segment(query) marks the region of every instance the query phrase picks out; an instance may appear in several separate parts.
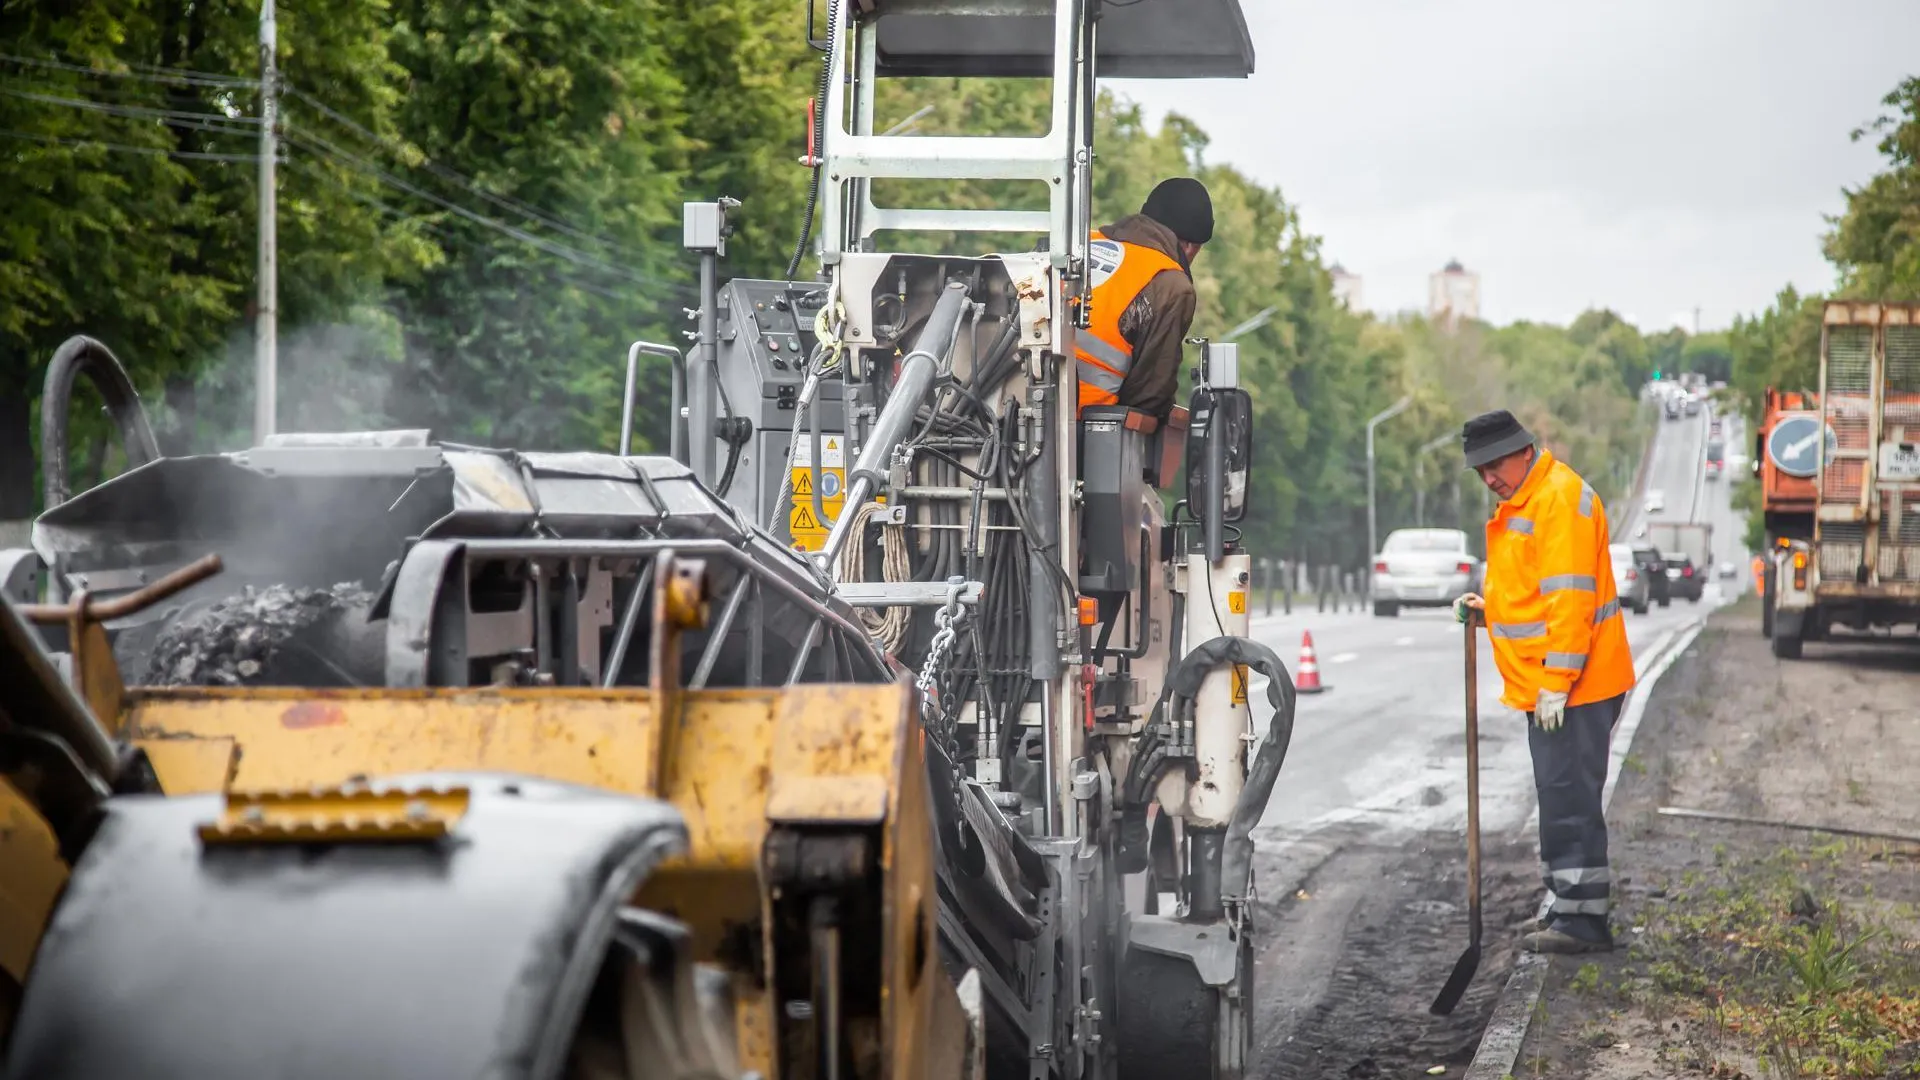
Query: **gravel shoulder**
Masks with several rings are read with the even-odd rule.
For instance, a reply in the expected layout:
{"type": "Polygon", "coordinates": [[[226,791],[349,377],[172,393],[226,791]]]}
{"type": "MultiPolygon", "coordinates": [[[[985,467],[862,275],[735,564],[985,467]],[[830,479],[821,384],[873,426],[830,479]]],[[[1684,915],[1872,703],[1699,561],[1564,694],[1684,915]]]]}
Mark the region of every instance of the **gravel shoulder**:
{"type": "Polygon", "coordinates": [[[1633,1078],[1805,1076],[1920,1076],[1920,846],[1817,832],[1661,816],[1660,806],[1920,836],[1920,801],[1912,797],[1920,766],[1920,646],[1907,642],[1808,645],[1804,661],[1779,661],[1758,632],[1758,604],[1750,598],[1718,613],[1653,692],[1610,812],[1619,950],[1602,958],[1555,957],[1515,1076],[1633,1078]]]}

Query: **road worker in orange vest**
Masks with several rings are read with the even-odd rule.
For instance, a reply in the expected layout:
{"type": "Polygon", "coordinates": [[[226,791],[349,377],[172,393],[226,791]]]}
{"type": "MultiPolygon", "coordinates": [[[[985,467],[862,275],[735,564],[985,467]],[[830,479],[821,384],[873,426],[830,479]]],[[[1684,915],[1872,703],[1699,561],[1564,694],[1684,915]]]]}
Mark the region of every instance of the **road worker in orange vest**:
{"type": "Polygon", "coordinates": [[[1485,597],[1470,593],[1455,603],[1455,616],[1466,623],[1468,608],[1482,611],[1504,688],[1502,703],[1529,716],[1529,742],[1536,783],[1543,876],[1550,897],[1547,923],[1524,937],[1523,947],[1533,952],[1576,953],[1610,950],[1614,944],[1608,922],[1610,874],[1602,796],[1610,758],[1610,737],[1635,674],[1611,563],[1605,509],[1596,493],[1574,470],[1556,459],[1506,410],[1497,410],[1468,420],[1462,435],[1466,462],[1501,501],[1486,529],[1485,597]]]}
{"type": "Polygon", "coordinates": [[[1197,179],[1176,176],[1159,183],[1138,212],[1090,234],[1091,326],[1077,335],[1079,407],[1116,404],[1143,411],[1163,423],[1175,405],[1184,341],[1195,315],[1197,299],[1190,271],[1194,259],[1213,234],[1213,216],[1209,193],[1197,179]]]}

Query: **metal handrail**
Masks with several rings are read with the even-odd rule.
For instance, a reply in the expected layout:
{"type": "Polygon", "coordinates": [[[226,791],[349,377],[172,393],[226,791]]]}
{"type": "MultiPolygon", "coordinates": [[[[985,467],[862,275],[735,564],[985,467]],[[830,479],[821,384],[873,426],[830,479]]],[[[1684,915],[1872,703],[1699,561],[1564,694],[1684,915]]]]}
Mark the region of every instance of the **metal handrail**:
{"type": "MultiPolygon", "coordinates": [[[[475,539],[461,541],[468,554],[485,558],[651,558],[669,550],[680,557],[717,557],[729,562],[764,589],[769,588],[787,600],[811,612],[816,626],[827,624],[865,645],[871,641],[866,629],[833,609],[827,601],[812,595],[755,559],[746,551],[722,539],[557,540],[523,539],[475,539]]],[[[717,633],[710,639],[695,671],[710,670],[725,636],[717,633]]],[[[886,679],[891,677],[884,662],[866,648],[874,674],[886,679]]],[[[795,671],[801,670],[812,649],[808,644],[796,658],[795,671]]],[[[646,590],[636,590],[630,605],[647,602],[646,590]]],[[[630,612],[623,612],[619,623],[625,626],[630,612]]],[[[763,595],[755,597],[756,608],[766,600],[763,595]]],[[[753,621],[762,621],[762,612],[755,610],[753,621]]],[[[819,634],[809,632],[809,641],[817,642],[819,634]]]]}
{"type": "Polygon", "coordinates": [[[669,346],[640,340],[633,342],[628,349],[619,448],[620,457],[630,456],[633,420],[636,404],[638,357],[644,354],[662,357],[672,361],[672,379],[670,425],[670,454],[676,460],[685,461],[687,437],[687,424],[684,416],[685,406],[686,361],[683,353],[669,346]]]}

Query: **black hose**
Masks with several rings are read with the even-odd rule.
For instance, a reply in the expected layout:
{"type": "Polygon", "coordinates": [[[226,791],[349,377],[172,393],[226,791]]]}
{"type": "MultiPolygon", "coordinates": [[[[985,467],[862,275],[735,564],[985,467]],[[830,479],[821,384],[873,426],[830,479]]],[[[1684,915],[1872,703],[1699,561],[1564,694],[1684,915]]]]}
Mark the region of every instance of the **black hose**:
{"type": "Polygon", "coordinates": [[[803,216],[803,230],[786,270],[785,279],[790,281],[794,279],[810,242],[821,184],[823,163],[818,148],[824,144],[827,104],[834,55],[839,47],[836,36],[840,8],[844,0],[828,0],[826,36],[828,47],[822,61],[814,106],[813,136],[818,145],[809,144],[806,155],[813,160],[803,216]]]}
{"type": "Polygon", "coordinates": [[[58,347],[46,373],[41,404],[41,449],[44,484],[44,508],[49,510],[68,500],[68,428],[70,407],[76,378],[84,373],[99,391],[116,426],[131,469],[157,459],[160,453],[142,404],[123,366],[105,345],[89,336],[75,335],[58,347]]]}

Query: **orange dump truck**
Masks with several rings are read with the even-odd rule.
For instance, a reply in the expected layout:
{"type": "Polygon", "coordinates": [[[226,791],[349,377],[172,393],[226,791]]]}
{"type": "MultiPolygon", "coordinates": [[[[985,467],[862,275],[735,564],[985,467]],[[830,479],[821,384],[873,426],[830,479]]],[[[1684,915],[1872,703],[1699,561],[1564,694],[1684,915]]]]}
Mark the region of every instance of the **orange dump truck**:
{"type": "Polygon", "coordinates": [[[1766,599],[1765,627],[1778,657],[1799,657],[1804,640],[1823,640],[1837,627],[1860,631],[1920,625],[1920,304],[1833,300],[1825,305],[1820,343],[1820,387],[1817,395],[1768,392],[1756,449],[1770,564],[1762,592],[1766,599]]]}

